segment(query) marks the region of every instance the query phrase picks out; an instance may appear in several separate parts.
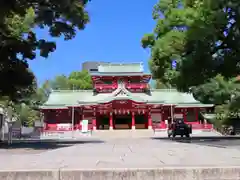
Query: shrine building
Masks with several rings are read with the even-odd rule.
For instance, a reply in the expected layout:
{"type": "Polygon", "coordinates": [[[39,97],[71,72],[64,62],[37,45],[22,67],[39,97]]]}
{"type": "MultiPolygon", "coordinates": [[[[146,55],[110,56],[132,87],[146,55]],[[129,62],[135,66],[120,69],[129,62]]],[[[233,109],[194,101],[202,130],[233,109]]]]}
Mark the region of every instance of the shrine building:
{"type": "Polygon", "coordinates": [[[41,110],[44,114],[44,131],[60,131],[81,130],[82,126],[81,120],[88,120],[88,125],[89,129],[96,130],[107,129],[111,130],[124,129],[166,129],[170,119],[175,118],[181,118],[187,123],[193,125],[193,128],[211,128],[212,126],[208,123],[204,117],[204,113],[214,108],[212,104],[203,104],[196,100],[191,94],[178,92],[176,89],[150,89],[149,82],[152,75],[144,72],[142,63],[116,64],[110,63],[108,64],[102,64],[98,66],[98,71],[91,73],[93,85],[93,90],[53,90],[45,104],[41,106],[41,110]]]}

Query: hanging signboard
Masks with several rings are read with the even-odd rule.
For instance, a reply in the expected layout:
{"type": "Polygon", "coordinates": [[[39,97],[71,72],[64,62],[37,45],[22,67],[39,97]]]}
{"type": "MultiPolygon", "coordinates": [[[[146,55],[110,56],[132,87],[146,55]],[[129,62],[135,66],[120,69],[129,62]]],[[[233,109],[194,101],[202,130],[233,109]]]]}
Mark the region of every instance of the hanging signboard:
{"type": "Polygon", "coordinates": [[[87,133],[88,131],[88,120],[82,120],[81,124],[82,126],[82,133],[87,133]]]}

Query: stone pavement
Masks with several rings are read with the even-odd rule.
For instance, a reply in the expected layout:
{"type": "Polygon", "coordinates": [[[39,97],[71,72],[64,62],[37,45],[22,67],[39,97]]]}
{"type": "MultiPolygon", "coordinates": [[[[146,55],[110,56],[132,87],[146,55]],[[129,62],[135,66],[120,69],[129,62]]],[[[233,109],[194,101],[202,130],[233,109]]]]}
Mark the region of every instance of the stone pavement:
{"type": "MultiPolygon", "coordinates": [[[[239,167],[240,163],[240,150],[233,148],[224,148],[205,146],[188,143],[177,142],[165,139],[137,138],[111,138],[102,143],[98,143],[76,144],[69,147],[65,147],[36,154],[17,154],[11,155],[7,154],[3,155],[0,154],[0,170],[5,172],[0,172],[0,180],[3,176],[2,173],[10,172],[8,174],[18,171],[27,171],[27,175],[30,176],[32,171],[38,173],[39,177],[38,180],[43,179],[63,180],[67,179],[96,180],[114,179],[115,180],[121,179],[138,180],[138,179],[145,180],[146,172],[153,171],[150,180],[158,180],[162,178],[156,177],[156,171],[158,175],[170,168],[172,173],[166,171],[163,179],[196,179],[194,173],[196,174],[199,169],[204,168],[199,174],[201,174],[201,179],[203,173],[215,173],[219,174],[219,177],[213,178],[206,178],[206,175],[204,179],[214,179],[218,180],[222,179],[221,173],[228,174],[227,178],[235,176],[233,180],[240,179],[239,167]],[[141,177],[123,178],[122,176],[117,178],[112,173],[111,175],[102,173],[102,170],[113,173],[112,171],[128,171],[128,176],[132,176],[134,173],[133,168],[139,171],[143,168],[145,176],[141,177]],[[98,178],[88,175],[90,172],[95,175],[101,172],[102,178],[98,178]],[[58,176],[58,177],[54,179],[52,176],[48,179],[49,174],[53,173],[53,170],[58,176]],[[59,178],[59,174],[59,172],[65,172],[64,178],[59,178]],[[47,170],[47,175],[42,178],[42,171],[44,171],[47,170]],[[79,174],[80,170],[85,172],[84,179],[82,173],[79,174]],[[188,172],[189,168],[197,168],[188,172]],[[170,178],[171,173],[175,174],[174,177],[170,178]],[[166,173],[168,174],[168,178],[165,177],[166,173]],[[220,169],[211,169],[214,167],[218,168],[220,169]],[[236,169],[231,169],[230,167],[234,167],[236,169]]],[[[14,178],[5,178],[11,180],[16,179],[14,175],[14,178]]],[[[35,173],[33,177],[38,177],[35,173]]],[[[7,177],[5,173],[3,177],[7,177]]]]}
{"type": "Polygon", "coordinates": [[[175,166],[179,167],[194,166],[231,166],[240,165],[240,152],[238,149],[230,148],[224,148],[204,146],[193,144],[169,141],[167,140],[157,140],[144,138],[140,139],[135,138],[133,139],[113,139],[106,141],[103,143],[98,143],[78,144],[68,147],[61,148],[37,154],[5,155],[0,155],[1,160],[0,165],[0,170],[8,170],[15,169],[13,170],[32,169],[57,169],[61,168],[68,169],[74,169],[78,168],[83,169],[120,168],[145,168],[168,167],[175,166]]]}
{"type": "MultiPolygon", "coordinates": [[[[205,131],[205,132],[201,130],[193,130],[193,134],[192,132],[191,137],[217,137],[222,136],[221,134],[213,130],[211,131],[205,131]]],[[[155,131],[153,135],[151,136],[154,137],[167,137],[167,131],[155,131]]]]}

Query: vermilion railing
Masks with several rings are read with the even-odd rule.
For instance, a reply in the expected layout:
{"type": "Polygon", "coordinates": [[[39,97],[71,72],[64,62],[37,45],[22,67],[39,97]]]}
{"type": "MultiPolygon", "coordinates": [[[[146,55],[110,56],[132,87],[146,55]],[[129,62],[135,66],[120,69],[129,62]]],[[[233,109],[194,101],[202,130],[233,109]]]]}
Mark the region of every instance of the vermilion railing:
{"type": "Polygon", "coordinates": [[[136,89],[143,88],[141,89],[147,88],[147,84],[144,84],[140,83],[138,84],[128,84],[125,86],[129,89],[133,88],[131,89],[136,89]]]}
{"type": "Polygon", "coordinates": [[[213,125],[211,124],[192,124],[192,128],[195,129],[212,129],[213,127],[213,125]]]}
{"type": "MultiPolygon", "coordinates": [[[[192,129],[213,129],[213,125],[211,124],[190,124],[192,125],[192,129]]],[[[157,124],[153,124],[153,128],[156,129],[167,129],[167,125],[164,123],[159,123],[157,124]]]]}
{"type": "Polygon", "coordinates": [[[167,125],[164,123],[159,123],[155,124],[155,123],[152,125],[153,129],[167,129],[167,125]]]}
{"type": "MultiPolygon", "coordinates": [[[[43,128],[43,131],[71,131],[72,129],[72,127],[58,127],[58,124],[46,124],[45,128],[43,128]]],[[[77,124],[75,126],[74,124],[74,129],[72,130],[80,130],[82,129],[81,125],[77,124]]],[[[93,128],[92,124],[88,124],[88,128],[89,130],[93,129],[93,128]]]]}
{"type": "Polygon", "coordinates": [[[95,87],[97,89],[113,89],[117,88],[117,85],[115,84],[109,84],[111,85],[107,84],[96,84],[95,87]]]}

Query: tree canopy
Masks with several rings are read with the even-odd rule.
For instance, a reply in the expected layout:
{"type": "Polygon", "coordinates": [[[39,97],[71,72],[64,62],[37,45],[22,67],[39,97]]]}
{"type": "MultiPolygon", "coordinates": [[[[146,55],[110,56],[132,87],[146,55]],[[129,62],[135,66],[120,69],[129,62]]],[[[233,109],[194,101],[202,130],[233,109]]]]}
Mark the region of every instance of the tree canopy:
{"type": "Polygon", "coordinates": [[[240,53],[239,49],[240,37],[239,31],[240,27],[240,1],[230,0],[227,1],[223,0],[161,0],[153,7],[153,18],[157,23],[152,33],[148,33],[143,37],[141,42],[143,48],[150,48],[151,52],[151,57],[149,63],[150,68],[154,78],[159,80],[165,84],[170,84],[181,91],[192,92],[197,99],[204,103],[211,103],[224,105],[224,108],[230,110],[237,109],[239,94],[235,92],[239,91],[239,82],[236,78],[240,72],[240,53]]]}
{"type": "Polygon", "coordinates": [[[92,85],[92,80],[90,74],[88,73],[89,72],[84,70],[82,71],[74,71],[67,76],[68,75],[58,75],[53,78],[53,79],[45,81],[42,85],[43,86],[39,87],[35,94],[33,95],[34,103],[37,105],[35,106],[41,105],[46,101],[48,97],[52,90],[89,90],[93,88],[92,85]]]}
{"type": "Polygon", "coordinates": [[[77,90],[84,89],[82,90],[92,89],[92,80],[90,74],[85,70],[81,71],[75,71],[71,73],[70,74],[69,76],[63,75],[59,75],[57,76],[52,80],[46,82],[49,89],[58,90],[77,90]]]}
{"type": "Polygon", "coordinates": [[[2,0],[0,3],[0,50],[1,48],[0,54],[1,58],[0,63],[0,94],[10,96],[14,99],[16,94],[21,94],[20,91],[30,86],[34,80],[34,74],[29,70],[27,60],[34,60],[39,49],[41,57],[48,57],[48,54],[56,49],[56,43],[45,39],[37,39],[36,32],[34,31],[36,27],[46,29],[52,37],[58,37],[63,36],[65,40],[69,40],[75,37],[77,30],[81,30],[84,29],[89,20],[88,13],[84,10],[88,0],[30,0],[26,1],[6,0],[2,0]]]}
{"type": "MultiPolygon", "coordinates": [[[[6,96],[2,96],[0,99],[0,105],[4,107],[5,109],[10,108],[12,109],[16,117],[20,120],[23,125],[28,126],[32,126],[36,120],[40,120],[41,118],[41,113],[40,113],[38,108],[42,105],[47,101],[48,97],[52,90],[73,90],[88,89],[92,89],[92,82],[90,74],[86,71],[75,71],[69,74],[69,76],[61,75],[56,76],[54,79],[46,81],[40,86],[38,87],[34,85],[35,91],[33,91],[30,95],[28,92],[28,96],[23,96],[16,101],[12,101],[11,97],[6,96]]],[[[29,88],[33,89],[33,87],[29,88]]]]}
{"type": "Polygon", "coordinates": [[[142,47],[151,49],[151,55],[150,66],[154,77],[170,83],[177,86],[179,90],[188,91],[190,87],[205,83],[210,79],[220,74],[228,79],[237,76],[240,69],[238,57],[239,56],[238,45],[240,36],[238,32],[239,26],[239,19],[240,13],[238,10],[240,2],[232,0],[227,1],[223,0],[216,1],[212,0],[160,0],[155,6],[153,12],[153,17],[157,23],[153,33],[145,35],[142,40],[142,47]],[[174,61],[178,62],[176,68],[172,68],[172,62],[174,61]]]}
{"type": "Polygon", "coordinates": [[[152,88],[159,89],[165,89],[170,88],[170,86],[161,82],[158,78],[157,80],[153,81],[152,80],[151,86],[152,88]]]}
{"type": "Polygon", "coordinates": [[[69,89],[73,87],[77,89],[80,88],[86,89],[92,86],[84,82],[88,79],[91,83],[90,76],[85,72],[78,72],[72,73],[72,77],[67,78],[64,85],[64,76],[58,76],[54,81],[46,82],[40,87],[37,85],[35,76],[28,67],[28,61],[33,60],[39,55],[43,57],[47,58],[50,53],[56,50],[56,45],[54,41],[50,41],[45,38],[41,39],[37,39],[36,28],[44,29],[49,32],[50,36],[57,38],[62,37],[66,40],[70,40],[74,38],[78,30],[83,30],[89,21],[89,17],[85,9],[86,5],[91,0],[36,0],[20,1],[12,0],[8,1],[4,0],[0,2],[0,54],[1,58],[0,63],[0,103],[6,108],[11,107],[25,125],[31,125],[40,115],[37,107],[45,102],[51,89],[55,86],[61,88],[69,89]],[[75,78],[79,78],[79,83],[75,78]]]}

